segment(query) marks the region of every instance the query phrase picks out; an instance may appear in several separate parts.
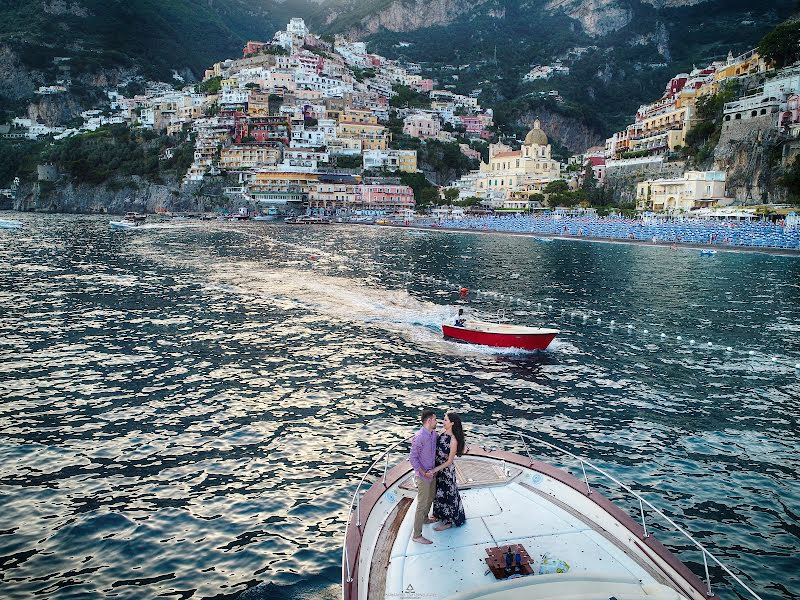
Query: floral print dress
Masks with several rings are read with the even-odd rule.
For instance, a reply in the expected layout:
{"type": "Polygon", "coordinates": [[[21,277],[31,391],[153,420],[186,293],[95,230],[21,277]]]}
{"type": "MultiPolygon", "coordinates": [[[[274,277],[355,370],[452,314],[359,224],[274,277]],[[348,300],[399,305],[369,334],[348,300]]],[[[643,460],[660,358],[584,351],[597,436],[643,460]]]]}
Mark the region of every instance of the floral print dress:
{"type": "MultiPolygon", "coordinates": [[[[434,517],[442,521],[450,523],[454,526],[462,526],[465,522],[465,515],[461,498],[457,486],[455,468],[454,464],[436,474],[436,489],[433,510],[434,517]]],[[[453,436],[443,433],[437,438],[435,462],[437,467],[447,461],[449,456],[451,444],[457,443],[453,436]]]]}

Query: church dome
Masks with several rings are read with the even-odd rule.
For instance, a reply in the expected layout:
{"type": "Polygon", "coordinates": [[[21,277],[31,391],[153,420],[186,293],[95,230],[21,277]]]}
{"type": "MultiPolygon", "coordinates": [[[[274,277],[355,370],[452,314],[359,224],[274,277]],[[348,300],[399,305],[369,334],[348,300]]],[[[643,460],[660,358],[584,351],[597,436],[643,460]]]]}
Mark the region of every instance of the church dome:
{"type": "Polygon", "coordinates": [[[534,123],[533,127],[526,136],[524,144],[528,146],[534,145],[547,146],[549,143],[547,136],[540,127],[540,121],[537,119],[534,123]]]}

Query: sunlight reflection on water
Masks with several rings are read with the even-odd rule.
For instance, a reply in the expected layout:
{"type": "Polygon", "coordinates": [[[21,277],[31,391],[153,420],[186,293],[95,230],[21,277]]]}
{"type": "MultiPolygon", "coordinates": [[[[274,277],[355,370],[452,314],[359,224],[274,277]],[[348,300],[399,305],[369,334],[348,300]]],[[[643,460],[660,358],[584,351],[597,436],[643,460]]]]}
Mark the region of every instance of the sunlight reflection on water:
{"type": "Polygon", "coordinates": [[[355,478],[381,447],[408,433],[423,405],[458,408],[476,438],[490,433],[484,426],[500,423],[536,431],[571,444],[647,492],[718,554],[748,573],[765,598],[791,598],[798,585],[796,517],[800,510],[797,407],[800,393],[794,362],[800,362],[800,260],[744,254],[719,254],[710,262],[689,251],[560,242],[538,244],[528,239],[365,228],[287,228],[279,225],[214,223],[181,227],[158,225],[141,231],[112,232],[103,218],[25,215],[26,229],[0,233],[2,316],[0,320],[0,502],[0,541],[4,595],[234,597],[248,588],[250,598],[336,597],[340,537],[355,478]],[[501,307],[514,321],[557,325],[563,332],[548,353],[500,352],[442,341],[439,323],[453,316],[457,290],[421,279],[425,275],[534,302],[534,307],[507,306],[509,301],[485,295],[469,299],[470,310],[491,316],[501,307]],[[592,315],[586,325],[570,312],[592,315]],[[556,309],[539,313],[537,302],[556,309]]]}

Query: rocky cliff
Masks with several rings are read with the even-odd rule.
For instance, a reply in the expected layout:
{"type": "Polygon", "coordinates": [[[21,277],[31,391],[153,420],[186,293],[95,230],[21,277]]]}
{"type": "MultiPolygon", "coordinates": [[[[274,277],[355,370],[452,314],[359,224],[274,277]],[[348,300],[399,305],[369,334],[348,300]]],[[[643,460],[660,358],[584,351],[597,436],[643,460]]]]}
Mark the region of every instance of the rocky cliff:
{"type": "Polygon", "coordinates": [[[537,117],[541,122],[541,127],[551,141],[554,140],[574,152],[582,152],[591,146],[605,145],[605,138],[603,134],[586,123],[576,118],[556,112],[545,107],[534,108],[518,114],[515,119],[515,124],[522,128],[529,129],[537,117]]]}
{"type": "Polygon", "coordinates": [[[59,126],[68,123],[86,109],[75,96],[68,94],[60,94],[39,97],[34,101],[28,104],[27,113],[27,117],[34,121],[50,126],[59,126]]]}
{"type": "Polygon", "coordinates": [[[224,182],[220,180],[182,186],[173,181],[157,184],[138,177],[102,185],[76,184],[62,181],[28,184],[21,187],[14,205],[14,210],[77,213],[98,213],[121,214],[128,212],[154,213],[160,210],[179,212],[207,211],[219,206],[228,206],[228,200],[221,193],[224,182]]]}
{"type": "Polygon", "coordinates": [[[44,84],[44,78],[39,74],[25,67],[17,54],[9,44],[0,44],[0,103],[4,100],[12,102],[21,100],[31,97],[38,86],[44,84]]]}
{"type": "Polygon", "coordinates": [[[770,121],[767,127],[753,126],[730,130],[724,133],[714,152],[713,167],[719,170],[727,171],[727,195],[745,203],[758,203],[767,202],[780,203],[786,201],[787,190],[777,182],[783,173],[781,157],[784,153],[784,147],[790,140],[786,135],[775,129],[770,121]]]}
{"type": "MultiPolygon", "coordinates": [[[[347,33],[351,38],[362,39],[383,29],[398,32],[406,32],[439,25],[446,25],[488,3],[494,4],[496,0],[397,0],[374,12],[366,15],[347,27],[347,33]]],[[[340,28],[347,19],[352,19],[354,15],[335,10],[327,16],[326,24],[334,29],[340,28]]]]}
{"type": "Polygon", "coordinates": [[[545,7],[550,11],[563,13],[579,21],[586,33],[592,36],[601,36],[613,31],[621,29],[630,23],[633,18],[633,11],[628,3],[624,3],[617,0],[550,0],[545,7]]]}
{"type": "MultiPolygon", "coordinates": [[[[496,0],[395,0],[376,4],[372,8],[353,2],[331,6],[324,20],[326,26],[334,30],[344,27],[352,37],[363,38],[382,30],[405,32],[440,25],[447,25],[466,15],[482,10],[493,17],[502,18],[505,14],[505,6],[496,0]]],[[[636,16],[631,3],[623,0],[548,0],[544,7],[549,13],[564,14],[578,21],[589,36],[598,37],[620,30],[629,24],[636,16]]],[[[659,10],[684,7],[700,4],[709,0],[641,0],[645,4],[659,10]]],[[[533,12],[542,10],[541,3],[524,0],[519,3],[533,12]]]]}

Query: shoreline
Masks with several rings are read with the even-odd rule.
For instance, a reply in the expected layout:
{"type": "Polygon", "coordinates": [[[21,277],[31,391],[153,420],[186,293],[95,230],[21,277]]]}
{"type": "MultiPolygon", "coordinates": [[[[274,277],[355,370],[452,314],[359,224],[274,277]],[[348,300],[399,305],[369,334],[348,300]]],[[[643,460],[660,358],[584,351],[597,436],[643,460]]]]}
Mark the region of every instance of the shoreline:
{"type": "Polygon", "coordinates": [[[482,235],[504,235],[531,238],[545,238],[554,240],[629,245],[636,245],[650,247],[660,247],[691,250],[716,250],[720,252],[765,254],[767,255],[800,258],[800,249],[757,247],[726,245],[718,245],[660,241],[654,242],[645,240],[592,237],[566,236],[558,234],[527,232],[515,232],[492,229],[485,229],[481,230],[411,225],[380,225],[379,227],[389,227],[397,229],[412,229],[422,231],[477,234],[482,235]]]}
{"type": "MultiPolygon", "coordinates": [[[[438,232],[459,233],[479,235],[501,235],[530,238],[544,238],[553,240],[611,244],[632,245],[669,248],[688,250],[715,250],[720,252],[764,254],[764,255],[800,258],[800,249],[739,246],[722,244],[716,245],[681,242],[653,241],[645,240],[574,236],[560,234],[529,232],[506,231],[495,229],[466,229],[446,227],[435,227],[420,225],[396,225],[392,224],[378,225],[367,223],[333,223],[338,225],[361,226],[430,232],[438,232]]],[[[0,214],[5,213],[20,213],[24,214],[32,212],[40,214],[83,214],[101,217],[116,216],[111,213],[55,213],[51,212],[0,210],[0,214]]]]}

